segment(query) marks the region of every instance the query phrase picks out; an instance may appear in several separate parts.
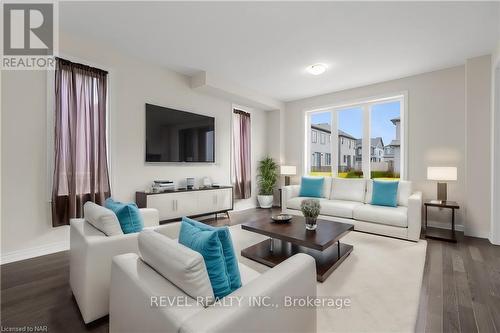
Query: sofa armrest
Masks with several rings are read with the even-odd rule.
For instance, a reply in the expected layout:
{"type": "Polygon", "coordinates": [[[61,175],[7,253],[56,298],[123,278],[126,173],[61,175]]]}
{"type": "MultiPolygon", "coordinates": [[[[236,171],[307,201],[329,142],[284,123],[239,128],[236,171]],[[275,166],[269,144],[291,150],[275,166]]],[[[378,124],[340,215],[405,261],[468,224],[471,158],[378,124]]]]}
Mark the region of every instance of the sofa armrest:
{"type": "Polygon", "coordinates": [[[145,227],[149,227],[158,226],[159,224],[159,212],[157,209],[153,208],[140,208],[139,210],[143,218],[144,226],[145,227]]]}
{"type": "Polygon", "coordinates": [[[283,211],[287,208],[286,204],[290,198],[298,197],[300,192],[300,185],[287,185],[289,186],[284,186],[282,189],[282,199],[281,206],[283,211]]]}
{"type": "Polygon", "coordinates": [[[229,295],[232,300],[241,299],[241,303],[234,301],[233,306],[211,306],[199,312],[182,325],[180,332],[184,333],[207,332],[316,332],[316,307],[286,307],[286,298],[315,298],[317,294],[315,261],[311,256],[304,254],[297,254],[264,273],[259,277],[229,295]],[[263,300],[263,305],[248,304],[255,299],[263,300]],[[277,307],[270,307],[265,305],[277,304],[277,307]]]}
{"type": "Polygon", "coordinates": [[[82,219],[75,219],[70,221],[70,285],[81,312],[83,319],[87,323],[106,315],[109,308],[109,289],[112,259],[115,255],[132,252],[138,253],[137,237],[138,233],[111,236],[107,236],[96,229],[89,223],[82,219]]]}
{"type": "Polygon", "coordinates": [[[172,223],[167,223],[154,228],[155,231],[168,237],[172,239],[176,239],[179,238],[180,229],[181,225],[181,222],[170,222],[172,223]]]}
{"type": "Polygon", "coordinates": [[[408,200],[408,208],[407,212],[408,216],[407,215],[408,223],[408,239],[414,241],[418,241],[420,237],[421,230],[422,224],[422,192],[416,192],[410,196],[408,200]]]}

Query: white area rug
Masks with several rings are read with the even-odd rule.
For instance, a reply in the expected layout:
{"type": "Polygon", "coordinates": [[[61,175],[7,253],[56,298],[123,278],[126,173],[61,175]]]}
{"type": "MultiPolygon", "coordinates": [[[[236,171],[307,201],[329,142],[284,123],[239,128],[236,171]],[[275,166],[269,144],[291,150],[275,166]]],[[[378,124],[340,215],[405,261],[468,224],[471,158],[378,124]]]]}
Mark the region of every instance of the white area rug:
{"type": "MultiPolygon", "coordinates": [[[[421,239],[418,243],[352,231],[341,240],[354,246],[354,250],[346,260],[322,283],[318,283],[318,296],[348,297],[352,301],[350,308],[341,309],[318,308],[318,332],[414,332],[416,323],[427,243],[421,239]]],[[[234,245],[239,257],[240,262],[260,272],[267,271],[268,267],[241,256],[240,250],[265,239],[268,237],[244,230],[238,225],[230,227],[234,245]]]]}

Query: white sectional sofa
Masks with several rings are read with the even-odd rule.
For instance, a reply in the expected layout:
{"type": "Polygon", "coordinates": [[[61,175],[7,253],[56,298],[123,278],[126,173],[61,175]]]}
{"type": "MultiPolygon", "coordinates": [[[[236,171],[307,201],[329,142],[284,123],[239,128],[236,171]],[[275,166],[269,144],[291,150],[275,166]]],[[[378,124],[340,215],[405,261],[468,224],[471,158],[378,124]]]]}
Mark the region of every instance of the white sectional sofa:
{"type": "Polygon", "coordinates": [[[139,239],[140,256],[134,253],[118,255],[113,258],[110,294],[110,333],[167,332],[196,333],[201,332],[226,333],[239,332],[317,332],[317,311],[315,307],[306,307],[302,308],[281,306],[272,308],[272,304],[283,304],[285,297],[309,298],[313,299],[317,296],[315,260],[307,254],[297,254],[271,269],[261,274],[239,262],[242,286],[215,304],[200,302],[198,298],[207,296],[207,284],[210,294],[212,290],[204,262],[200,254],[180,244],[175,240],[169,240],[155,232],[141,232],[139,239]],[[251,301],[264,301],[260,305],[251,301]]]}
{"type": "MultiPolygon", "coordinates": [[[[110,236],[99,230],[86,220],[82,219],[71,219],[70,224],[70,285],[84,321],[88,323],[107,315],[109,311],[109,290],[112,258],[116,255],[133,252],[138,253],[137,237],[138,233],[121,234],[110,236]]],[[[159,212],[155,209],[145,208],[140,210],[146,230],[151,228],[171,237],[177,237],[180,227],[178,223],[159,226],[159,212]]]]}
{"type": "MultiPolygon", "coordinates": [[[[350,223],[354,225],[355,230],[415,241],[419,239],[421,230],[422,198],[422,192],[412,192],[412,185],[410,181],[399,181],[398,190],[398,207],[391,207],[371,205],[373,181],[364,179],[352,179],[324,177],[323,195],[320,199],[321,211],[319,218],[329,220],[350,223]]],[[[291,185],[283,187],[282,200],[282,212],[295,215],[301,215],[300,206],[302,200],[310,198],[299,196],[300,190],[300,185],[291,185]]]]}

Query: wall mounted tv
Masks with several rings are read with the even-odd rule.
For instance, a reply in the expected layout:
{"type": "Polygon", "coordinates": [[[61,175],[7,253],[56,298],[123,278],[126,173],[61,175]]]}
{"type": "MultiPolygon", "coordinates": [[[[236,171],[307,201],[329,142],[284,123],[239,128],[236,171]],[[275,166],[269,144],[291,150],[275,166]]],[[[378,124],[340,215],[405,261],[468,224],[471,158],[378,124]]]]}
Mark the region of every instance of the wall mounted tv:
{"type": "Polygon", "coordinates": [[[215,160],[215,118],[159,106],[146,104],[146,162],[198,162],[213,163],[215,160]]]}

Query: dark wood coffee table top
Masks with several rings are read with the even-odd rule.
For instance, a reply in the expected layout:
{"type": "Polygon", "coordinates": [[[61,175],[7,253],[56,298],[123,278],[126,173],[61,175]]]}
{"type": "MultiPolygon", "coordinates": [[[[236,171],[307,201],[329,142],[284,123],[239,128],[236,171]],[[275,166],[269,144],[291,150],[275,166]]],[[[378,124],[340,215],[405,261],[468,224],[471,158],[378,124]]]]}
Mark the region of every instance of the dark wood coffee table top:
{"type": "Polygon", "coordinates": [[[343,223],[318,219],[317,222],[317,227],[315,231],[306,230],[305,225],[305,219],[300,216],[294,216],[290,222],[286,223],[276,223],[270,219],[262,219],[242,224],[242,229],[254,232],[285,241],[298,245],[317,250],[322,251],[334,244],[347,233],[355,228],[352,224],[343,223]]]}

